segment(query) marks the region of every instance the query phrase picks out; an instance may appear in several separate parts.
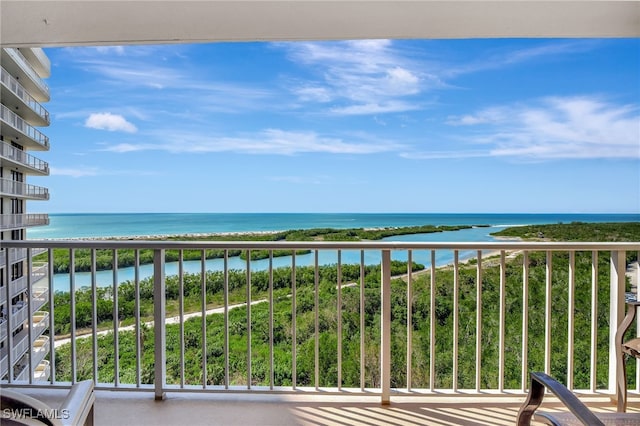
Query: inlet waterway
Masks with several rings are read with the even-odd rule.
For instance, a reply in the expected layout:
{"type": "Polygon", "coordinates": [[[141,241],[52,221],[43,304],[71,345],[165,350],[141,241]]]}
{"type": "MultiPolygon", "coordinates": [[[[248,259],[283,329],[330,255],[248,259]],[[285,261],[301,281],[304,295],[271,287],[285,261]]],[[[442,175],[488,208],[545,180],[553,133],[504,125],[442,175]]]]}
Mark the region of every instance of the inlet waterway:
{"type": "MultiPolygon", "coordinates": [[[[400,235],[386,238],[381,241],[427,242],[487,242],[496,240],[489,234],[503,230],[507,226],[492,226],[424,234],[400,235]]],[[[113,286],[115,280],[118,284],[135,279],[135,268],[131,267],[117,268],[115,276],[113,270],[105,270],[96,272],[96,285],[100,287],[113,286]]],[[[54,274],[54,291],[70,292],[70,274],[54,274]]],[[[338,254],[336,250],[320,250],[318,254],[318,261],[320,265],[336,264],[338,260],[338,254]]],[[[361,259],[361,252],[357,250],[342,250],[341,255],[341,264],[359,264],[361,259]]],[[[451,250],[440,250],[436,252],[435,266],[441,266],[453,262],[454,254],[451,250]]],[[[91,272],[77,272],[75,276],[75,288],[91,287],[91,272]]],[[[431,259],[430,251],[417,251],[413,253],[413,261],[430,267],[431,259]]],[[[209,259],[204,262],[207,271],[224,271],[224,259],[209,259]]],[[[316,254],[310,253],[296,256],[296,266],[310,266],[314,264],[316,254]]],[[[364,251],[364,261],[366,265],[380,264],[380,251],[364,251]]],[[[202,266],[201,261],[184,261],[183,266],[184,273],[200,273],[202,266]]],[[[228,262],[228,269],[246,270],[247,262],[239,257],[229,257],[228,262]]],[[[291,266],[292,262],[291,256],[273,257],[272,264],[274,268],[291,266]]],[[[269,269],[269,259],[251,261],[250,265],[251,271],[261,271],[269,269]]],[[[142,280],[153,276],[153,264],[147,264],[139,266],[139,279],[142,280]]],[[[179,267],[178,262],[168,262],[165,266],[165,275],[178,275],[179,267]]],[[[405,261],[408,257],[406,251],[393,251],[391,259],[405,261]]],[[[459,251],[459,259],[464,260],[476,256],[476,251],[459,251]]]]}

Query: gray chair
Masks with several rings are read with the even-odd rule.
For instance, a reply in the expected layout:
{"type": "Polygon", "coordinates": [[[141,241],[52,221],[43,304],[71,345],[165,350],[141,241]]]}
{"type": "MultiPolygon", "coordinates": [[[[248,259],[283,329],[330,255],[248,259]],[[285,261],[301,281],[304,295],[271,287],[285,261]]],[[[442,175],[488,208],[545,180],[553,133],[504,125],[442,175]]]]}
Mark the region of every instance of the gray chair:
{"type": "Polygon", "coordinates": [[[640,414],[622,413],[602,413],[594,414],[570,391],[562,384],[545,373],[530,373],[531,379],[531,384],[527,398],[521,407],[517,419],[517,426],[529,426],[535,415],[535,420],[554,426],[569,425],[587,425],[591,426],[614,425],[640,425],[640,414]],[[535,412],[541,404],[545,394],[545,389],[552,393],[568,408],[569,412],[558,413],[542,412],[535,412]]]}
{"type": "Polygon", "coordinates": [[[73,385],[62,404],[56,408],[51,407],[35,398],[25,395],[14,389],[0,388],[0,413],[2,425],[46,425],[55,426],[80,425],[91,426],[94,422],[94,408],[95,398],[93,381],[87,380],[73,385]]]}

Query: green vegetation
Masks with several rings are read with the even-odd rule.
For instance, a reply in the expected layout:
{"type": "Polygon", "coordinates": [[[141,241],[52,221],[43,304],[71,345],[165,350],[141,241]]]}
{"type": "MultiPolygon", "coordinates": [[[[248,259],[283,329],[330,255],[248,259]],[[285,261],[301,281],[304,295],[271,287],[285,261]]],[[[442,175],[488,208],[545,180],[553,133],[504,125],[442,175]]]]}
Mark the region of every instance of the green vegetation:
{"type": "Polygon", "coordinates": [[[608,242],[640,241],[640,222],[614,223],[593,223],[573,222],[568,224],[559,224],[533,225],[507,228],[499,232],[490,235],[501,237],[517,237],[530,240],[535,239],[545,239],[557,241],[608,242]]]}
{"type": "MultiPolygon", "coordinates": [[[[314,269],[306,267],[296,268],[296,342],[293,339],[291,268],[275,269],[273,280],[273,334],[274,386],[292,385],[292,346],[297,350],[295,382],[299,386],[313,386],[315,382],[315,316],[318,311],[321,386],[337,386],[338,317],[337,296],[337,266],[332,264],[319,269],[319,291],[316,304],[314,269]]],[[[430,328],[435,326],[435,386],[449,388],[453,382],[453,268],[446,267],[436,270],[435,311],[430,308],[430,271],[414,274],[411,308],[413,388],[429,387],[430,328]]],[[[360,312],[360,289],[359,285],[342,287],[341,323],[342,327],[342,386],[360,387],[360,316],[365,319],[365,386],[379,386],[380,300],[380,266],[368,266],[365,273],[364,311],[360,312]]],[[[232,385],[247,385],[247,345],[251,345],[251,385],[269,385],[270,361],[269,302],[251,306],[251,342],[247,339],[247,310],[245,306],[229,310],[229,350],[230,380],[232,385]]],[[[185,358],[185,384],[224,384],[224,318],[221,313],[206,316],[206,351],[203,351],[202,318],[194,318],[184,322],[185,358]],[[206,381],[202,369],[204,355],[206,359],[206,381]]],[[[522,353],[522,255],[517,255],[507,262],[505,273],[505,388],[520,388],[522,353]]],[[[459,350],[457,383],[459,388],[475,388],[476,294],[477,282],[475,265],[460,265],[458,279],[459,350]]],[[[481,388],[498,388],[499,295],[500,272],[494,259],[485,259],[482,278],[482,351],[481,388]]],[[[591,289],[591,253],[577,252],[575,269],[574,387],[589,388],[591,289]]],[[[555,377],[565,381],[567,375],[568,325],[567,298],[569,282],[568,253],[554,253],[552,257],[552,333],[551,370],[555,377]]],[[[528,370],[544,370],[544,336],[546,253],[533,251],[529,256],[528,340],[528,370]]],[[[398,278],[392,281],[392,375],[392,387],[406,387],[407,290],[406,279],[398,278]]],[[[576,239],[587,235],[589,228],[603,240],[640,241],[640,226],[635,224],[583,224],[553,225],[529,230],[524,227],[512,228],[522,236],[543,233],[546,239],[570,239],[563,236],[568,232],[576,239]],[[564,226],[581,228],[567,231],[564,226]]],[[[608,252],[599,255],[597,385],[607,387],[609,287],[608,252]]],[[[136,338],[133,332],[121,332],[119,336],[119,379],[121,383],[136,383],[136,338]]],[[[167,383],[180,383],[180,344],[179,325],[167,325],[167,383]]],[[[114,382],[114,351],[113,334],[98,338],[99,382],[114,382]]],[[[153,329],[142,327],[141,383],[153,383],[153,329]]],[[[93,377],[92,339],[78,339],[76,356],[78,380],[93,377]]],[[[199,311],[202,297],[201,278],[191,274],[185,282],[185,305],[199,311]]],[[[130,283],[121,285],[118,291],[121,325],[131,324],[133,296],[130,283]]],[[[56,351],[56,379],[70,381],[71,355],[69,345],[64,345],[56,351]]],[[[246,275],[237,271],[230,275],[230,303],[246,301],[246,275]]],[[[216,306],[222,299],[221,276],[207,272],[205,287],[207,302],[216,306]]],[[[253,273],[251,279],[251,300],[265,299],[268,294],[269,278],[267,273],[253,273]]],[[[167,311],[175,315],[178,294],[177,281],[173,277],[167,279],[167,311]]],[[[342,265],[342,283],[359,282],[359,265],[342,265]]],[[[152,306],[149,283],[141,284],[142,316],[150,314],[152,306]]],[[[56,324],[70,324],[64,316],[64,299],[59,306],[56,294],[56,324]]],[[[106,306],[103,320],[109,322],[109,289],[97,302],[106,306]]],[[[90,317],[77,313],[76,328],[90,326],[90,317]]],[[[394,262],[392,274],[406,273],[406,264],[394,262]]],[[[77,307],[86,295],[81,292],[76,299],[77,307]]],[[[636,252],[627,254],[629,260],[637,260],[636,252]]],[[[414,265],[414,271],[423,269],[421,265],[414,265]]],[[[90,299],[82,301],[90,308],[90,299]]]]}
{"type": "MultiPolygon", "coordinates": [[[[471,228],[471,226],[426,226],[400,227],[373,229],[366,229],[360,228],[344,229],[321,228],[305,230],[294,230],[272,233],[196,236],[151,237],[147,240],[178,241],[346,241],[377,240],[396,235],[401,235],[453,231],[471,228]]],[[[201,260],[204,254],[205,259],[216,259],[224,257],[224,250],[183,250],[184,261],[201,260]]],[[[68,249],[54,249],[54,273],[68,273],[70,268],[70,254],[68,249]]],[[[91,250],[81,249],[74,252],[76,272],[91,272],[91,250]]],[[[107,270],[112,269],[114,257],[112,250],[102,250],[96,250],[96,270],[107,270]]],[[[134,250],[118,250],[118,268],[135,266],[135,255],[134,250]]],[[[139,261],[141,265],[153,263],[153,250],[139,250],[139,261]]],[[[250,255],[252,260],[267,259],[270,254],[268,250],[252,250],[250,255]]],[[[178,261],[179,252],[175,250],[167,250],[165,256],[166,262],[173,262],[178,261]]],[[[239,256],[245,260],[247,253],[240,250],[228,250],[228,257],[239,256]]],[[[274,250],[273,257],[292,255],[292,250],[274,250]]],[[[36,261],[46,261],[46,253],[35,258],[36,261]]],[[[309,250],[298,250],[295,254],[307,254],[309,250]]]]}

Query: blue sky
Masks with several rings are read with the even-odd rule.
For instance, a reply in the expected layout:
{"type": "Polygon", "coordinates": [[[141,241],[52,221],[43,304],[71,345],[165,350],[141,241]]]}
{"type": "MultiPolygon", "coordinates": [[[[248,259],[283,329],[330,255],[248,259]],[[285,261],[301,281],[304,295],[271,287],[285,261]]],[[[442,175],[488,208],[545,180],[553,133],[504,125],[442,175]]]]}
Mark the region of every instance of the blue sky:
{"type": "Polygon", "coordinates": [[[51,165],[51,176],[29,180],[50,189],[51,201],[30,203],[29,212],[598,212],[640,213],[640,40],[602,39],[508,39],[504,40],[382,40],[276,43],[227,43],[44,49],[52,61],[51,100],[46,106],[52,115],[52,125],[44,131],[51,139],[51,151],[37,154],[51,165]]]}

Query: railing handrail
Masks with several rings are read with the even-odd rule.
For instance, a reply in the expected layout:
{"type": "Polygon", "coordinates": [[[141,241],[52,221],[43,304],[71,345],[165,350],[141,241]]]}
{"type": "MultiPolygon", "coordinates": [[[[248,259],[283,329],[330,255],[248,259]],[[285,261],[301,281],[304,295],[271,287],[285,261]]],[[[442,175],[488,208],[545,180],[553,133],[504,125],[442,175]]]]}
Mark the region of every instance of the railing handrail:
{"type": "MultiPolygon", "coordinates": [[[[120,321],[112,321],[114,359],[119,359],[122,348],[119,346],[119,332],[132,327],[136,337],[137,365],[136,369],[136,387],[154,390],[156,399],[163,399],[164,392],[175,386],[175,362],[172,368],[172,383],[167,383],[167,269],[165,269],[166,253],[172,250],[203,250],[200,262],[200,286],[201,309],[196,312],[202,317],[202,330],[197,342],[207,355],[207,340],[212,338],[207,334],[207,321],[204,318],[209,315],[207,280],[204,273],[207,271],[205,249],[224,250],[223,274],[214,279],[223,279],[222,287],[214,291],[222,292],[224,316],[229,317],[229,310],[246,305],[246,312],[238,324],[246,327],[247,367],[245,391],[253,391],[252,346],[254,345],[250,332],[256,319],[252,319],[252,305],[268,302],[268,337],[261,344],[268,346],[271,359],[265,362],[270,363],[271,375],[264,383],[269,383],[270,390],[297,389],[295,370],[291,389],[274,382],[274,304],[282,297],[274,295],[274,267],[272,263],[274,253],[270,253],[267,275],[252,275],[252,263],[248,255],[246,260],[246,299],[240,296],[242,302],[234,306],[228,301],[230,281],[228,259],[231,250],[314,250],[313,274],[307,274],[298,282],[296,277],[296,256],[292,253],[284,264],[291,264],[290,278],[292,300],[296,299],[296,287],[304,284],[305,297],[312,297],[311,307],[304,311],[310,313],[305,319],[308,342],[314,342],[315,360],[306,372],[311,375],[298,384],[312,387],[311,376],[315,377],[315,389],[319,389],[320,311],[322,308],[319,298],[321,288],[319,254],[323,250],[338,251],[337,264],[329,267],[331,288],[335,285],[335,298],[332,292],[331,301],[324,301],[329,304],[331,313],[337,306],[338,314],[329,331],[337,336],[338,342],[342,342],[344,295],[350,295],[351,307],[356,306],[353,301],[360,300],[363,303],[365,297],[370,302],[374,297],[381,301],[370,306],[379,315],[380,339],[374,343],[380,347],[375,357],[380,364],[377,381],[372,385],[365,385],[365,380],[361,378],[361,391],[372,386],[379,391],[383,403],[388,403],[392,389],[401,387],[392,381],[396,375],[391,360],[392,349],[398,342],[396,329],[390,329],[397,296],[406,291],[407,313],[418,296],[418,291],[425,292],[420,297],[420,304],[425,319],[428,319],[430,329],[420,328],[421,335],[428,339],[429,348],[420,347],[420,350],[429,350],[429,360],[421,359],[420,370],[422,377],[416,380],[421,386],[412,386],[411,371],[415,355],[411,334],[406,338],[409,345],[404,356],[406,358],[407,374],[407,392],[410,393],[415,389],[440,390],[443,385],[435,381],[436,362],[455,367],[447,379],[452,381],[451,391],[459,392],[461,389],[471,389],[473,379],[472,375],[465,378],[459,388],[457,381],[460,380],[456,368],[462,366],[462,352],[454,347],[450,354],[436,347],[436,342],[443,342],[438,336],[444,336],[443,331],[435,330],[439,318],[436,305],[447,306],[442,314],[445,314],[451,305],[451,312],[473,312],[474,306],[477,314],[475,321],[478,327],[476,332],[476,339],[470,339],[473,333],[466,335],[465,363],[474,358],[472,351],[476,352],[477,371],[488,371],[481,363],[486,362],[481,352],[487,343],[481,339],[488,323],[494,329],[489,332],[493,337],[492,345],[497,349],[497,374],[491,372],[490,383],[476,374],[475,393],[482,393],[487,388],[503,395],[517,389],[513,385],[518,385],[511,371],[508,385],[505,382],[505,364],[520,366],[524,377],[528,369],[526,357],[522,361],[506,360],[505,338],[511,336],[507,341],[517,342],[523,346],[514,350],[529,351],[529,345],[533,340],[524,330],[521,339],[517,340],[520,326],[510,330],[505,325],[521,314],[525,319],[534,312],[537,323],[535,341],[545,356],[545,371],[552,369],[548,356],[558,347],[558,342],[551,341],[552,317],[555,311],[551,309],[551,293],[559,273],[566,268],[569,275],[567,288],[569,302],[566,303],[567,324],[571,329],[575,312],[576,293],[572,290],[577,284],[573,276],[577,265],[583,276],[591,275],[591,280],[582,278],[579,284],[583,290],[590,286],[597,289],[606,285],[598,275],[598,264],[606,261],[600,254],[609,256],[610,272],[602,275],[608,276],[608,301],[606,311],[590,317],[577,329],[586,330],[590,322],[601,325],[599,317],[607,315],[610,341],[604,350],[609,350],[608,374],[604,367],[593,368],[588,373],[595,378],[598,372],[608,382],[597,385],[591,378],[591,392],[601,392],[605,386],[610,393],[615,388],[615,350],[611,339],[615,334],[622,306],[624,305],[626,287],[626,261],[629,252],[640,252],[640,242],[547,242],[547,241],[514,241],[514,240],[493,241],[493,242],[397,242],[397,241],[332,242],[332,241],[163,241],[163,240],[24,240],[3,242],[3,248],[45,248],[49,250],[49,288],[40,293],[32,286],[30,309],[38,309],[47,302],[53,310],[56,291],[54,285],[53,249],[69,249],[69,270],[75,271],[77,249],[91,249],[92,284],[87,291],[92,291],[91,322],[88,321],[85,307],[84,324],[91,323],[92,332],[86,336],[92,337],[93,353],[97,353],[98,342],[97,299],[98,280],[93,272],[96,270],[96,249],[113,250],[112,265],[118,265],[118,250],[135,250],[136,274],[133,283],[135,325],[125,326],[120,321]],[[153,305],[153,332],[147,332],[141,323],[139,278],[140,250],[153,250],[153,275],[152,275],[153,294],[149,296],[149,288],[146,291],[145,300],[151,300],[153,305]],[[511,274],[521,268],[523,276],[529,276],[529,265],[536,266],[535,280],[522,279],[523,300],[529,300],[527,289],[534,288],[539,292],[535,298],[538,307],[544,301],[545,307],[531,311],[526,302],[512,312],[506,311],[513,307],[513,294],[509,296],[508,287],[520,291],[517,281],[519,273],[511,274]],[[365,292],[365,250],[378,251],[380,254],[380,287],[372,292],[365,292]],[[454,277],[446,281],[447,295],[440,295],[441,280],[436,277],[436,251],[453,251],[453,268],[441,271],[454,277]],[[154,339],[154,359],[153,378],[141,379],[140,354],[141,343],[144,339],[154,339]],[[431,263],[425,270],[430,276],[422,277],[424,285],[419,291],[410,282],[418,276],[411,259],[418,259],[411,254],[413,251],[430,251],[431,263]],[[397,267],[391,264],[393,251],[403,251],[398,254],[403,258],[406,250],[407,265],[405,270],[393,274],[404,274],[407,286],[404,290],[392,283],[392,269],[397,267]],[[343,280],[343,267],[341,252],[360,251],[360,274],[352,271],[348,283],[343,280]],[[461,278],[459,252],[465,250],[476,251],[478,261],[464,273],[464,283],[459,278],[461,278]],[[262,301],[252,297],[252,276],[256,279],[255,283],[265,292],[262,301]],[[482,251],[497,252],[499,261],[485,262],[486,258],[482,251]],[[515,265],[508,264],[507,253],[522,252],[515,265]],[[576,265],[576,258],[591,258],[591,265],[586,264],[576,265]],[[464,288],[467,294],[476,294],[475,299],[464,296],[464,305],[459,303],[463,300],[463,296],[458,291],[464,288]],[[529,264],[528,253],[538,252],[543,255],[532,256],[529,264]],[[492,297],[483,301],[483,290],[492,297]],[[567,259],[554,253],[570,253],[567,259]],[[498,268],[490,274],[485,272],[489,268],[498,268]],[[358,297],[358,289],[345,290],[360,285],[358,297]],[[491,310],[482,304],[491,303],[491,310]],[[575,252],[587,252],[588,256],[575,252]],[[315,368],[315,373],[310,368],[315,368]]],[[[78,289],[75,272],[68,273],[69,323],[73,325],[68,329],[60,328],[55,332],[54,322],[56,320],[52,311],[49,318],[50,340],[48,343],[52,366],[51,384],[58,383],[55,376],[56,333],[70,333],[71,382],[77,380],[76,342],[79,337],[73,324],[77,324],[75,303],[78,289]]],[[[112,318],[119,318],[118,294],[121,281],[118,276],[119,266],[112,269],[113,277],[109,279],[112,318]]],[[[184,278],[183,264],[185,263],[181,251],[179,257],[178,275],[179,313],[180,323],[184,323],[186,318],[184,310],[184,278]]],[[[211,387],[207,378],[207,359],[203,354],[203,368],[200,381],[201,390],[208,391],[222,390],[219,376],[211,387]]],[[[101,384],[105,389],[123,388],[120,382],[120,365],[114,362],[114,382],[101,384]]],[[[568,333],[566,348],[569,357],[573,357],[575,335],[568,333]]],[[[453,338],[457,340],[460,318],[454,315],[452,330],[444,333],[454,333],[453,338]]],[[[598,351],[603,345],[597,335],[591,337],[591,351],[598,351]]],[[[336,362],[340,372],[343,353],[341,344],[337,345],[336,362]]],[[[292,302],[291,325],[294,330],[296,325],[297,310],[295,302],[292,302]]],[[[591,293],[591,309],[598,309],[598,290],[591,293]]],[[[339,373],[336,380],[337,392],[347,388],[339,373]]],[[[224,354],[217,353],[215,362],[222,362],[221,355],[229,356],[229,344],[225,342],[224,354]]],[[[292,361],[295,365],[297,339],[287,343],[292,345],[292,361]]],[[[93,377],[96,384],[99,376],[96,358],[93,365],[93,377]]],[[[473,327],[474,315],[465,315],[464,323],[473,327]]],[[[566,377],[572,388],[574,373],[570,366],[566,377]]],[[[233,388],[234,384],[229,382],[228,372],[224,382],[225,391],[233,388]]],[[[367,330],[370,331],[375,321],[360,329],[361,338],[367,330]]],[[[183,340],[180,347],[182,363],[184,365],[185,344],[183,340]]],[[[227,338],[232,331],[226,322],[223,332],[227,338]]],[[[236,284],[242,279],[242,271],[231,280],[236,284]]],[[[185,389],[184,372],[182,372],[180,389],[185,389]]],[[[414,332],[413,325],[407,325],[407,333],[414,332]]],[[[281,281],[279,285],[287,287],[287,283],[281,281]]],[[[361,362],[361,377],[365,364],[361,362]]],[[[190,379],[192,385],[199,379],[190,379]]],[[[360,315],[364,315],[364,308],[360,309],[360,315]]],[[[266,333],[265,328],[255,329],[266,333]]],[[[581,303],[589,303],[588,300],[580,300],[581,303]]],[[[265,315],[265,311],[253,308],[265,315]]],[[[350,379],[349,386],[356,382],[350,379]]],[[[570,365],[574,358],[569,358],[570,365]]],[[[405,323],[412,324],[410,319],[405,323]]]]}
{"type": "Polygon", "coordinates": [[[0,117],[11,126],[29,138],[48,149],[49,147],[49,138],[34,127],[28,124],[23,118],[16,114],[4,105],[0,105],[0,117]]]}
{"type": "Polygon", "coordinates": [[[33,197],[40,198],[48,198],[48,189],[44,187],[28,184],[24,182],[14,181],[10,179],[2,178],[0,181],[0,193],[5,192],[14,195],[20,195],[33,197]],[[18,190],[19,187],[22,190],[18,190]],[[11,189],[13,186],[13,190],[11,189]]]}
{"type": "Polygon", "coordinates": [[[50,118],[49,113],[12,75],[2,67],[0,67],[0,81],[13,93],[18,97],[34,112],[48,123],[50,123],[50,118]],[[19,88],[22,90],[17,90],[19,88]]]}
{"type": "Polygon", "coordinates": [[[5,157],[24,165],[43,172],[48,174],[49,168],[48,163],[36,157],[31,155],[26,152],[15,147],[5,142],[0,142],[0,157],[5,157]],[[17,158],[19,157],[25,157],[23,158],[17,158]]]}
{"type": "Polygon", "coordinates": [[[48,86],[33,68],[33,67],[20,51],[16,48],[8,48],[4,50],[6,50],[9,55],[16,62],[24,66],[21,67],[25,72],[44,93],[49,96],[50,91],[48,86]]]}
{"type": "Polygon", "coordinates": [[[255,249],[264,250],[275,249],[344,250],[521,250],[544,251],[590,251],[594,250],[605,251],[611,250],[634,251],[640,249],[640,242],[527,242],[517,241],[495,242],[401,242],[379,241],[343,242],[309,241],[177,241],[155,240],[116,240],[82,239],[75,240],[63,239],[41,239],[35,240],[6,241],[2,243],[7,247],[24,248],[54,248],[77,249],[87,248],[106,249],[149,249],[153,250],[226,249],[255,249]]]}

